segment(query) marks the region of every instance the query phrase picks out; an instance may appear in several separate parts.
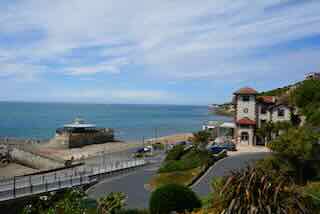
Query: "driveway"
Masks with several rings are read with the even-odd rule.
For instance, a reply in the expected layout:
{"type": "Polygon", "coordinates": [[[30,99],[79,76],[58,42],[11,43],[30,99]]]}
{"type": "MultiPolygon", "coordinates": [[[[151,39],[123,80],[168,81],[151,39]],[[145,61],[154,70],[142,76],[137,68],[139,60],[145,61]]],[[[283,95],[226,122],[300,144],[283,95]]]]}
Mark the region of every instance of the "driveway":
{"type": "MultiPolygon", "coordinates": [[[[127,208],[147,208],[150,196],[150,192],[145,189],[144,186],[150,180],[152,176],[156,174],[157,170],[160,166],[161,158],[151,160],[153,163],[149,165],[127,174],[121,175],[114,177],[108,178],[102,181],[89,189],[87,192],[90,197],[95,199],[106,195],[112,192],[124,192],[127,196],[127,208]]],[[[210,191],[210,182],[213,177],[224,176],[229,174],[231,170],[237,170],[245,168],[249,164],[251,164],[257,160],[261,159],[268,155],[268,153],[264,153],[242,154],[228,157],[217,162],[214,166],[210,168],[202,178],[196,183],[191,188],[200,196],[206,196],[210,191]]]]}

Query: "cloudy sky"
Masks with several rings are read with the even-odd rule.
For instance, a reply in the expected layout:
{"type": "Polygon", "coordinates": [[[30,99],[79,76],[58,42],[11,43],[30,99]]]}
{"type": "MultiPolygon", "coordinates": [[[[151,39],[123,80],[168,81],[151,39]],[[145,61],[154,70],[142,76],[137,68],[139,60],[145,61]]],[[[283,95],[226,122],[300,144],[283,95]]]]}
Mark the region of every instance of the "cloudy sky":
{"type": "Polygon", "coordinates": [[[320,70],[320,0],[314,0],[135,0],[0,0],[0,100],[87,102],[112,103],[202,104],[217,103],[230,100],[232,92],[241,86],[250,86],[260,90],[265,90],[286,85],[302,79],[305,73],[320,70]]]}

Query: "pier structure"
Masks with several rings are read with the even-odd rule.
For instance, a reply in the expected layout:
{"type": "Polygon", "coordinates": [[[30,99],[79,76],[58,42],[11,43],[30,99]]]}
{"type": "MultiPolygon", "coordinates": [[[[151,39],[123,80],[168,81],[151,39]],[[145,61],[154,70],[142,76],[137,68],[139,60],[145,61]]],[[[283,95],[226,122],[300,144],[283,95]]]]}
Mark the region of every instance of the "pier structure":
{"type": "Polygon", "coordinates": [[[55,136],[53,140],[54,141],[65,148],[75,148],[82,147],[87,145],[98,144],[114,141],[114,133],[113,129],[107,128],[99,128],[94,124],[86,123],[82,118],[76,118],[72,123],[64,125],[62,128],[57,128],[55,136]]]}

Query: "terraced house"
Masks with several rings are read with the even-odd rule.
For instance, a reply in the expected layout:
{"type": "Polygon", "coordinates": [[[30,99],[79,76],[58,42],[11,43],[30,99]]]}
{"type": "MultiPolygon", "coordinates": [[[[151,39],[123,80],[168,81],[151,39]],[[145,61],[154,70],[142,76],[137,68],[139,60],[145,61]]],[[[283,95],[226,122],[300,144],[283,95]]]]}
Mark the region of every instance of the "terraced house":
{"type": "Polygon", "coordinates": [[[244,87],[233,93],[235,94],[233,99],[235,111],[235,116],[234,120],[236,125],[235,134],[235,139],[236,143],[251,145],[261,144],[264,143],[263,139],[259,139],[256,135],[256,129],[262,127],[265,123],[270,121],[274,122],[283,121],[290,121],[290,117],[292,109],[286,104],[279,101],[277,97],[271,96],[258,96],[258,93],[254,88],[244,87]]]}

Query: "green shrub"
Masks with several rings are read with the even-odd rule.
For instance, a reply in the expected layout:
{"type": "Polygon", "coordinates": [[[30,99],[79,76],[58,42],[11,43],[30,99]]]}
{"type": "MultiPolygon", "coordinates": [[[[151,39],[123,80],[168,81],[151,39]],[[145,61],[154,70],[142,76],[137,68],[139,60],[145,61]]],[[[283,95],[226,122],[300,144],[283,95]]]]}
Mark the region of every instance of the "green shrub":
{"type": "Polygon", "coordinates": [[[182,145],[177,145],[173,147],[168,153],[166,157],[165,161],[175,160],[179,160],[184,153],[185,153],[184,146],[182,145]]]}
{"type": "Polygon", "coordinates": [[[292,128],[285,133],[281,135],[270,143],[269,142],[268,147],[280,157],[284,160],[286,160],[294,167],[297,174],[297,182],[301,184],[310,179],[316,176],[316,172],[313,170],[317,167],[312,165],[318,165],[316,160],[319,158],[320,149],[320,145],[318,143],[319,138],[319,134],[312,131],[312,130],[303,127],[298,129],[292,128]]]}
{"type": "Polygon", "coordinates": [[[256,163],[255,167],[260,169],[263,170],[268,171],[269,175],[275,178],[279,176],[280,175],[293,178],[296,178],[297,174],[296,175],[295,167],[290,164],[290,162],[276,155],[271,155],[261,160],[258,160],[256,163]]]}
{"type": "Polygon", "coordinates": [[[155,214],[167,214],[173,211],[182,213],[186,211],[191,211],[197,208],[201,208],[201,202],[193,191],[187,187],[175,184],[169,184],[161,187],[155,190],[152,194],[150,199],[149,204],[150,213],[155,214]]]}
{"type": "Polygon", "coordinates": [[[149,211],[144,209],[123,209],[117,212],[115,213],[118,214],[149,214],[149,211]]]}
{"type": "Polygon", "coordinates": [[[162,165],[159,170],[160,173],[178,171],[188,170],[191,169],[208,164],[214,163],[210,161],[212,159],[210,154],[206,151],[201,151],[192,149],[192,150],[187,151],[184,155],[180,157],[180,160],[173,160],[165,161],[162,165]]]}
{"type": "Polygon", "coordinates": [[[165,145],[161,143],[156,143],[152,145],[153,149],[158,150],[164,150],[165,149],[165,145]]]}
{"type": "Polygon", "coordinates": [[[115,214],[119,211],[124,208],[126,199],[126,195],[124,193],[118,192],[111,192],[110,194],[104,197],[98,199],[98,208],[100,212],[100,213],[107,214],[115,214]]]}

